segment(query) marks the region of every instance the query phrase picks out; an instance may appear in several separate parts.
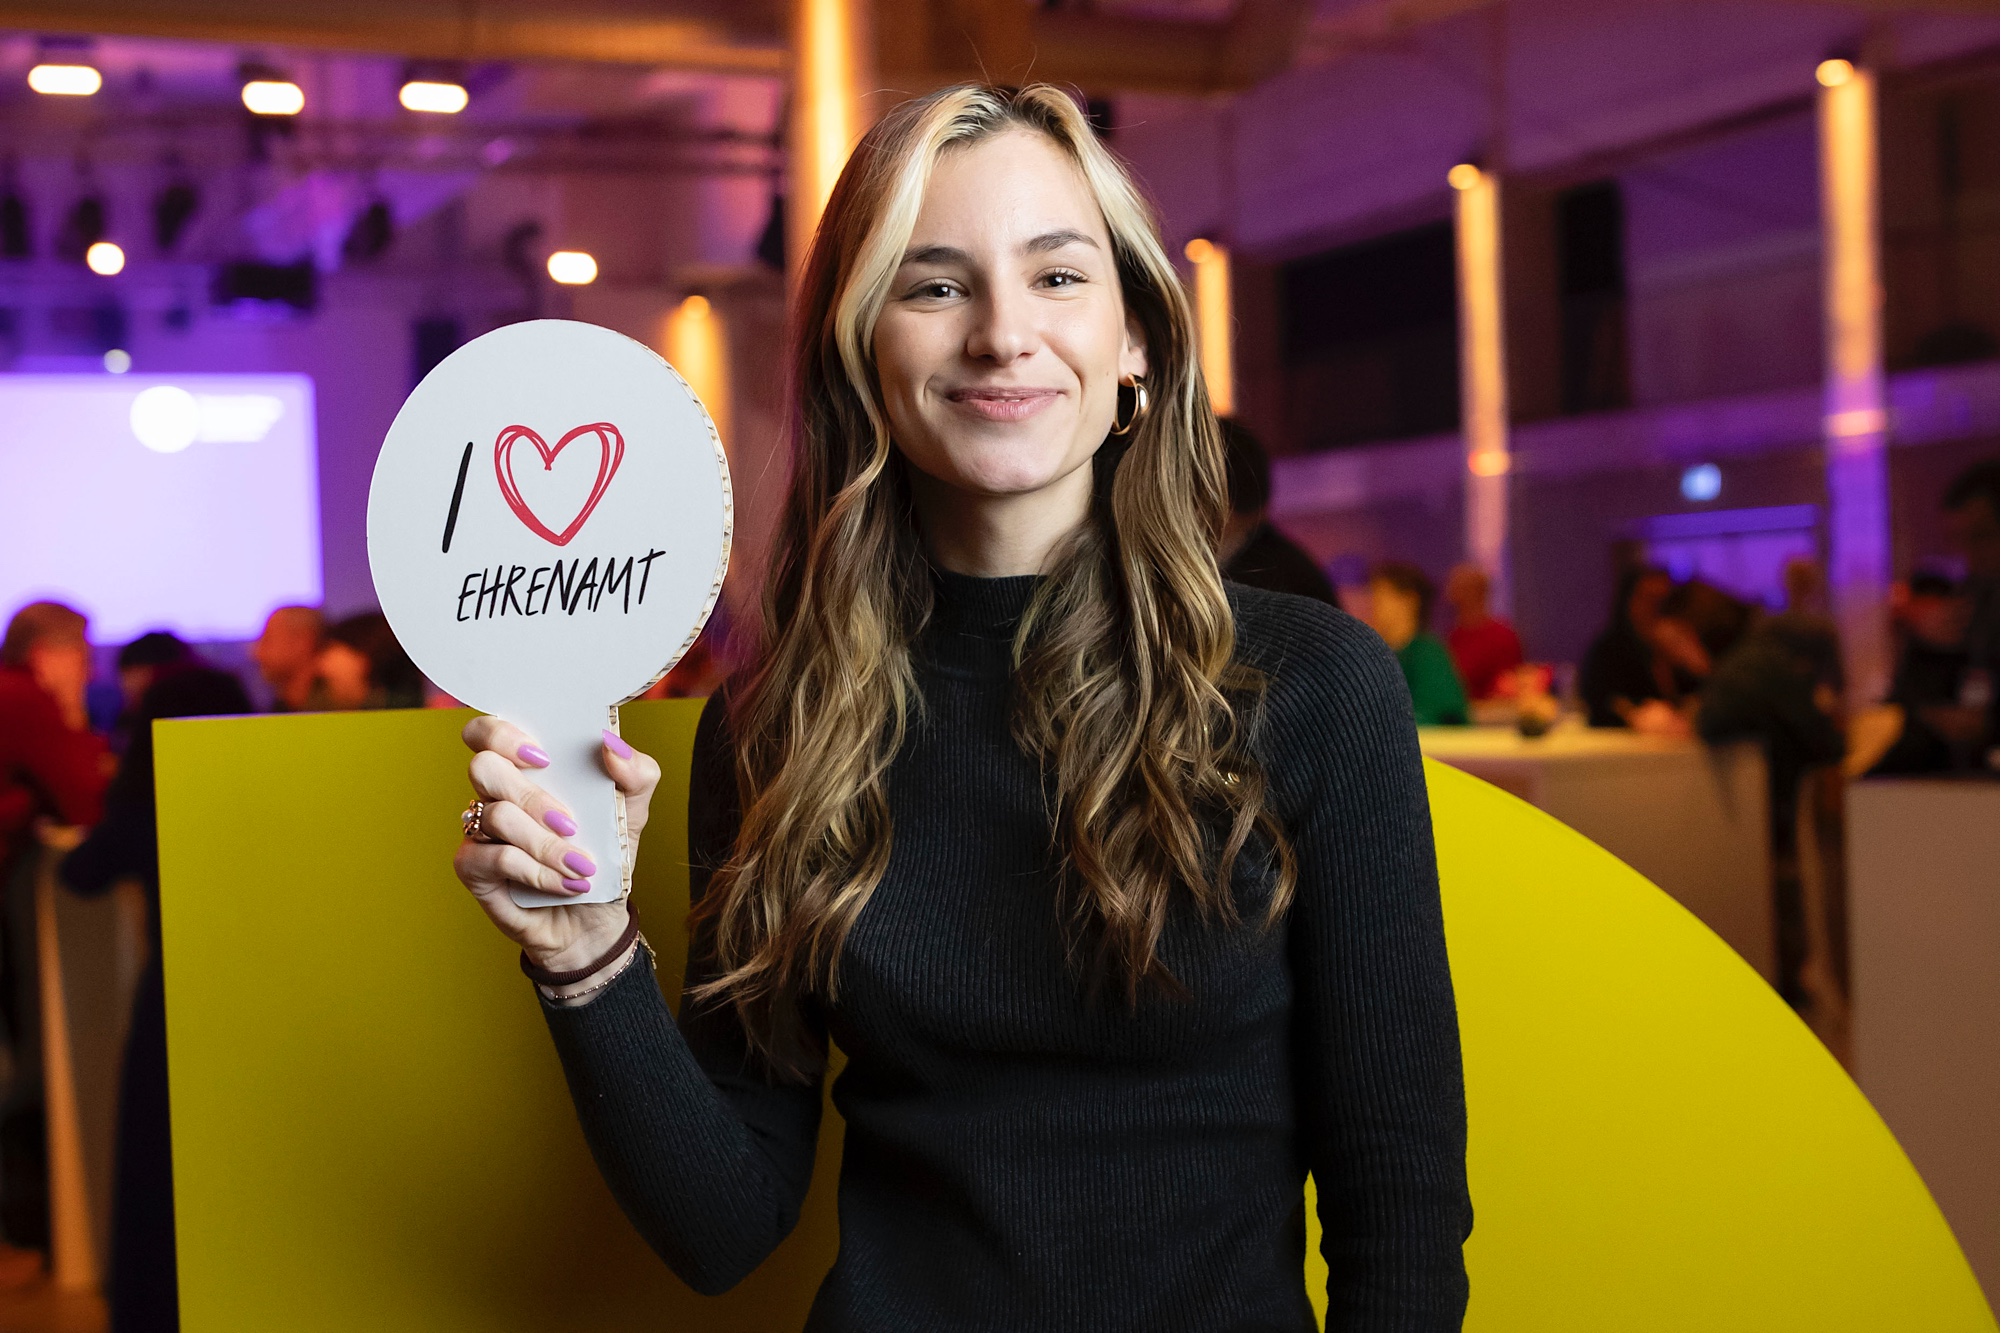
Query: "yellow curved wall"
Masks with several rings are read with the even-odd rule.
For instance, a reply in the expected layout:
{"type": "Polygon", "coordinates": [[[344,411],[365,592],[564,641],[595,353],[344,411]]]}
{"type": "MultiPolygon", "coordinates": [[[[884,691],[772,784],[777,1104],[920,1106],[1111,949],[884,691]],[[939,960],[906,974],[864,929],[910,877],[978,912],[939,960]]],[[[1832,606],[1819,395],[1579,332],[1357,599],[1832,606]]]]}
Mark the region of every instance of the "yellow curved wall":
{"type": "MultiPolygon", "coordinates": [[[[465,789],[458,713],[375,713],[162,723],[157,746],[183,1321],[190,1333],[657,1328],[754,1333],[797,1328],[835,1246],[832,1194],[839,1122],[829,1115],[818,1178],[797,1234],[737,1292],[711,1301],[685,1291],[634,1238],[590,1167],[530,990],[447,869],[465,789]]],[[[1993,1329],[1973,1278],[1917,1177],[1852,1084],[1754,974],[1682,909],[1592,844],[1496,789],[1434,764],[1430,777],[1467,1068],[1476,1231],[1467,1253],[1474,1295],[1467,1328],[1488,1332],[1993,1329]]],[[[637,879],[664,976],[679,975],[685,763],[698,704],[628,705],[625,735],[660,756],[671,776],[637,879]]]]}

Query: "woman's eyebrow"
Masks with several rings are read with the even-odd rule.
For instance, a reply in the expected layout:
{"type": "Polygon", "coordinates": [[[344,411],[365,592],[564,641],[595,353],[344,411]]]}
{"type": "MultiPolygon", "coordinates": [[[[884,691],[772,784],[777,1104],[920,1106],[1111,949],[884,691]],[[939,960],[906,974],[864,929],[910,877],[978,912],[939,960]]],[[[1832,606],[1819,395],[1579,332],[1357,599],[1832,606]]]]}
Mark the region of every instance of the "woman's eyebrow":
{"type": "Polygon", "coordinates": [[[971,267],[971,258],[965,251],[945,245],[932,245],[906,251],[901,260],[902,264],[920,263],[925,264],[950,264],[971,267]]]}
{"type": "MultiPolygon", "coordinates": [[[[1098,243],[1089,235],[1073,229],[1060,229],[1035,236],[1022,244],[1019,252],[1030,255],[1045,253],[1078,243],[1098,249],[1098,243]]],[[[972,259],[966,251],[948,245],[930,245],[905,251],[901,264],[942,264],[972,267],[972,259]]]]}
{"type": "Polygon", "coordinates": [[[1088,235],[1073,229],[1062,229],[1041,234],[1024,243],[1020,250],[1025,254],[1038,254],[1060,249],[1073,244],[1082,244],[1095,249],[1099,248],[1096,241],[1088,235]]]}

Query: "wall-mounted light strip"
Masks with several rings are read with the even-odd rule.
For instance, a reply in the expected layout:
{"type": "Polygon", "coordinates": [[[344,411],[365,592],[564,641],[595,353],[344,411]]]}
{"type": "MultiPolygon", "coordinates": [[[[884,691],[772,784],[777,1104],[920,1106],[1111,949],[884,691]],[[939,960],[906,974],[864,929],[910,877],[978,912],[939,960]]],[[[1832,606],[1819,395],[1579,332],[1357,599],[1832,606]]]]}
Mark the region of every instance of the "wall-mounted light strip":
{"type": "Polygon", "coordinates": [[[1488,573],[1495,608],[1505,614],[1512,604],[1508,562],[1508,474],[1513,466],[1508,437],[1508,401],[1503,333],[1499,182],[1496,175],[1471,163],[1460,163],[1447,174],[1455,195],[1455,228],[1460,339],[1461,416],[1466,466],[1465,541],[1467,558],[1488,573]]]}
{"type": "Polygon", "coordinates": [[[793,78],[789,132],[789,193],[787,199],[787,266],[798,273],[825,206],[853,146],[866,128],[863,91],[873,86],[871,53],[874,45],[867,26],[869,4],[864,0],[797,0],[793,7],[793,78]]]}
{"type": "Polygon", "coordinates": [[[1190,241],[1183,252],[1194,268],[1194,297],[1199,335],[1199,358],[1212,408],[1219,416],[1228,417],[1235,413],[1233,343],[1234,324],[1229,253],[1225,248],[1203,237],[1190,241]]]}
{"type": "Polygon", "coordinates": [[[1859,704],[1879,700],[1890,683],[1891,647],[1887,611],[1891,564],[1878,196],[1876,80],[1873,72],[1837,57],[1817,66],[1825,354],[1823,397],[1825,471],[1828,495],[1829,588],[1841,636],[1849,701],[1859,704]]]}
{"type": "Polygon", "coordinates": [[[662,355],[683,377],[707,409],[726,447],[730,442],[731,395],[727,343],[721,317],[707,298],[697,293],[686,297],[665,319],[662,331],[662,355]]]}

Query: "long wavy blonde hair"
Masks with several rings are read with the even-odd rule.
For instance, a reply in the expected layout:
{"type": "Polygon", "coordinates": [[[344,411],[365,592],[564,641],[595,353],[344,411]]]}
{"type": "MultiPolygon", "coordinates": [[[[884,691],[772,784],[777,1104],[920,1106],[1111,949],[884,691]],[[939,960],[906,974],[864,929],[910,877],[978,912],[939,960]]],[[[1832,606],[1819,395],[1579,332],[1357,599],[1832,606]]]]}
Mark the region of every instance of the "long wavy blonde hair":
{"type": "Polygon", "coordinates": [[[1246,736],[1263,681],[1233,659],[1233,623],[1214,553],[1227,502],[1220,435],[1196,364],[1191,314],[1146,202],[1066,93],[1046,84],[1009,90],[957,85],[899,106],[864,136],[833,192],[807,260],[792,339],[791,487],[764,599],[761,655],[730,700],[742,820],[735,847],[691,917],[699,946],[712,950],[718,974],[695,995],[734,1003],[756,1044],[778,1070],[801,1072],[793,1028],[803,995],[836,996],[842,945],[888,865],[893,830],[885,779],[919,698],[910,647],[931,616],[934,584],[912,515],[907,466],[893,445],[872,359],[872,332],[913,231],[932,170],[943,154],[1012,129],[1046,134],[1076,165],[1106,220],[1126,310],[1144,332],[1151,406],[1128,436],[1112,437],[1096,454],[1093,514],[1056,552],[1016,635],[1014,736],[1044,767],[1073,959],[1094,981],[1114,981],[1135,1004],[1146,986],[1180,989],[1156,952],[1175,894],[1187,894],[1205,921],[1237,925],[1231,868],[1253,838],[1276,879],[1265,920],[1285,911],[1294,881],[1292,858],[1246,736]]]}

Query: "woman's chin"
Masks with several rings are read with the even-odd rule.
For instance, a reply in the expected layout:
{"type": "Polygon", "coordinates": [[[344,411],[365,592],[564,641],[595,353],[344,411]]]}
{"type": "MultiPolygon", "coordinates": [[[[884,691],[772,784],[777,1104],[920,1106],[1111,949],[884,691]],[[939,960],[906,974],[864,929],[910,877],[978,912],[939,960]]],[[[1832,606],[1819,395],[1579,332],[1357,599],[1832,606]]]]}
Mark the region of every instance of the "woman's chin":
{"type": "Polygon", "coordinates": [[[975,448],[955,453],[946,466],[931,474],[938,480],[963,493],[998,499],[1031,495],[1061,484],[1075,473],[1081,465],[1088,468],[1089,456],[1077,461],[1068,456],[1068,450],[1025,450],[1017,447],[1003,450],[975,448]]]}

